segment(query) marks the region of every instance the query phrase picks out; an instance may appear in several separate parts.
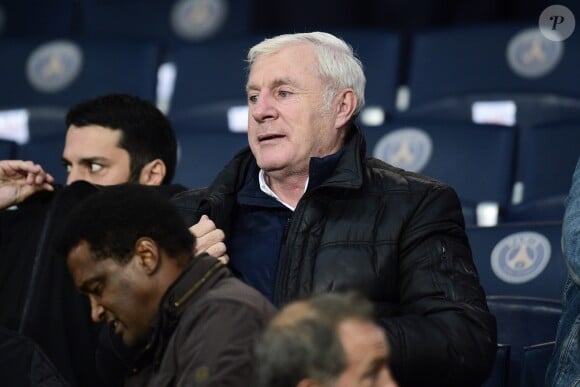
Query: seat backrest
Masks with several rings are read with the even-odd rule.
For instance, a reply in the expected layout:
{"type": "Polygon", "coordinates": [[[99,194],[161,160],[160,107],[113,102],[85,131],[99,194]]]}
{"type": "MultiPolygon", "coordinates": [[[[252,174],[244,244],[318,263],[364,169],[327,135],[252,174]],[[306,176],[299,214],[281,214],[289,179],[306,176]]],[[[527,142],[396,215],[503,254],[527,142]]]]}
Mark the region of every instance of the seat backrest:
{"type": "Polygon", "coordinates": [[[26,1],[10,0],[3,0],[0,4],[0,39],[19,37],[63,37],[70,36],[75,33],[76,5],[76,0],[53,0],[49,1],[39,0],[26,1]]]}
{"type": "Polygon", "coordinates": [[[572,48],[577,47],[579,37],[573,35],[563,42],[555,42],[545,38],[534,23],[505,23],[473,26],[455,26],[443,29],[423,31],[416,34],[413,41],[409,74],[409,86],[411,90],[411,105],[416,106],[454,95],[501,93],[550,93],[558,95],[580,97],[580,93],[576,86],[580,81],[580,75],[576,69],[580,63],[580,51],[572,48]]]}
{"type": "Polygon", "coordinates": [[[563,289],[567,276],[567,269],[561,249],[561,222],[553,223],[525,223],[503,224],[492,227],[466,227],[467,233],[482,286],[488,295],[505,295],[538,297],[554,299],[561,299],[563,289]]]}
{"type": "MultiPolygon", "coordinates": [[[[262,37],[254,36],[242,36],[242,37],[219,41],[214,41],[198,44],[180,45],[174,49],[171,60],[176,66],[176,74],[175,87],[171,99],[170,112],[173,117],[178,117],[183,114],[189,114],[194,121],[196,114],[203,114],[217,106],[224,106],[226,111],[228,106],[246,105],[246,56],[250,47],[262,40],[262,37]]],[[[203,130],[203,123],[194,123],[199,125],[203,130]]]]}
{"type": "Polygon", "coordinates": [[[254,12],[252,0],[172,0],[168,1],[148,0],[118,0],[114,1],[92,0],[83,0],[81,4],[82,21],[80,25],[80,34],[84,36],[113,38],[124,37],[154,39],[168,47],[179,42],[195,42],[232,37],[249,33],[251,18],[254,12]]]}
{"type": "Polygon", "coordinates": [[[195,127],[194,122],[186,118],[173,120],[173,124],[179,149],[177,165],[173,181],[189,188],[197,188],[209,185],[233,156],[248,145],[247,133],[236,133],[228,130],[227,125],[208,127],[207,131],[195,127]]]}
{"type": "Polygon", "coordinates": [[[580,65],[580,36],[575,34],[563,41],[553,41],[544,37],[536,25],[520,22],[471,26],[455,26],[442,29],[421,31],[414,36],[409,73],[410,107],[404,114],[415,118],[422,117],[434,120],[466,122],[512,122],[521,128],[562,119],[580,119],[580,92],[573,86],[580,81],[580,75],[576,70],[580,65]],[[501,109],[487,109],[486,117],[479,116],[476,103],[507,101],[509,106],[503,104],[501,109]]]}
{"type": "Polygon", "coordinates": [[[492,314],[496,317],[498,332],[498,342],[510,345],[511,349],[508,382],[510,386],[519,386],[523,368],[525,348],[537,344],[554,341],[558,324],[562,309],[560,300],[515,296],[488,296],[488,306],[492,314]]]}
{"type": "Polygon", "coordinates": [[[532,201],[567,195],[570,188],[573,173],[580,154],[580,118],[578,121],[541,125],[521,129],[520,142],[518,148],[516,178],[522,185],[521,203],[528,203],[532,201]]]}
{"type": "Polygon", "coordinates": [[[499,343],[497,346],[496,355],[493,368],[491,373],[487,380],[482,384],[482,387],[503,387],[507,385],[508,376],[509,372],[509,367],[510,345],[504,344],[499,343]]]}
{"type": "Polygon", "coordinates": [[[365,127],[364,132],[367,143],[367,153],[388,163],[409,170],[422,173],[440,180],[452,186],[457,192],[463,205],[475,207],[480,201],[493,201],[504,208],[510,202],[512,189],[516,139],[516,129],[512,127],[469,124],[447,124],[428,122],[395,122],[378,127],[365,127]]]}
{"type": "Polygon", "coordinates": [[[67,176],[66,170],[62,163],[61,158],[65,140],[66,132],[65,115],[63,111],[57,109],[53,111],[46,110],[41,114],[31,114],[28,121],[29,131],[29,140],[25,143],[18,146],[16,158],[24,160],[32,160],[36,163],[40,164],[46,172],[50,173],[55,179],[55,183],[65,185],[67,176]]]}
{"type": "Polygon", "coordinates": [[[554,349],[555,343],[554,341],[524,347],[522,372],[521,377],[521,386],[537,387],[541,387],[545,386],[545,375],[554,349]]]}
{"type": "MultiPolygon", "coordinates": [[[[361,60],[366,78],[365,97],[366,108],[381,108],[387,119],[396,113],[396,97],[397,93],[401,44],[399,35],[393,31],[382,29],[341,29],[343,30],[330,31],[351,45],[356,56],[361,60]]],[[[360,118],[366,117],[364,109],[360,118]]]]}
{"type": "Polygon", "coordinates": [[[135,95],[154,102],[156,95],[157,72],[159,65],[159,46],[151,41],[131,41],[116,39],[83,41],[61,40],[41,41],[37,39],[15,39],[0,39],[0,56],[3,60],[0,78],[3,90],[0,100],[0,108],[22,108],[57,107],[65,110],[82,101],[102,94],[121,92],[135,95]]]}

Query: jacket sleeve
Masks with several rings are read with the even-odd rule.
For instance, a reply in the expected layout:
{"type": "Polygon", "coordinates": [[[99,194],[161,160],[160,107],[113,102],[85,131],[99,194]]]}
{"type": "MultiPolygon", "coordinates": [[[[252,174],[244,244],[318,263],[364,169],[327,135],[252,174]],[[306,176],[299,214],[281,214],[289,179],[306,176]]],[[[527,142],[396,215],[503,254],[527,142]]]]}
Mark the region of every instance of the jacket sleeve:
{"type": "Polygon", "coordinates": [[[230,301],[218,300],[214,299],[195,311],[198,317],[185,324],[181,325],[176,332],[177,354],[177,363],[176,386],[209,386],[213,387],[232,386],[251,386],[254,375],[253,345],[258,335],[264,328],[264,323],[256,317],[256,311],[246,305],[230,301]]]}
{"type": "Polygon", "coordinates": [[[563,222],[563,231],[562,233],[563,241],[562,245],[567,264],[568,264],[570,276],[575,283],[580,286],[580,157],[577,164],[572,180],[572,185],[567,200],[566,209],[563,222]]]}
{"type": "Polygon", "coordinates": [[[487,378],[493,365],[497,343],[495,318],[489,313],[484,292],[480,284],[465,231],[461,207],[454,191],[446,185],[435,185],[424,196],[403,229],[400,240],[398,272],[398,284],[400,304],[397,317],[378,317],[386,329],[391,345],[391,360],[396,377],[400,384],[405,386],[424,385],[438,385],[434,380],[444,381],[440,385],[451,386],[478,386],[487,378]]]}

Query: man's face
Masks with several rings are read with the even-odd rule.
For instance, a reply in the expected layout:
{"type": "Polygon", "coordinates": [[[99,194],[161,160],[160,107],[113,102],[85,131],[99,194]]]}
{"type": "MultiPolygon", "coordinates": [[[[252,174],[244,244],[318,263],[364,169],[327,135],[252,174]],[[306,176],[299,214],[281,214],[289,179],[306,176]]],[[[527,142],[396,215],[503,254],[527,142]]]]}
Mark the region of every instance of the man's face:
{"type": "Polygon", "coordinates": [[[388,365],[388,347],[384,333],[381,328],[374,323],[356,320],[347,320],[339,324],[339,334],[347,359],[347,367],[342,373],[334,386],[337,387],[396,387],[397,384],[392,377],[388,365]]]}
{"type": "Polygon", "coordinates": [[[336,126],[336,107],[334,101],[329,108],[325,104],[323,82],[318,73],[318,67],[314,46],[307,44],[298,44],[286,47],[275,53],[261,56],[256,59],[251,68],[248,80],[247,89],[249,109],[248,138],[250,147],[257,161],[258,166],[270,174],[277,173],[281,176],[296,174],[307,174],[310,158],[326,156],[339,150],[342,144],[336,126]]]}
{"type": "Polygon", "coordinates": [[[128,182],[130,175],[130,154],[124,149],[120,148],[118,144],[122,134],[121,130],[116,130],[96,125],[91,125],[81,128],[71,125],[67,131],[62,159],[68,171],[67,184],[80,180],[100,185],[114,185],[128,182]]]}
{"type": "Polygon", "coordinates": [[[129,346],[139,344],[147,339],[150,327],[156,316],[158,304],[157,299],[151,292],[153,288],[148,281],[148,276],[144,273],[137,257],[133,257],[127,264],[123,265],[111,258],[97,260],[86,241],[82,241],[69,253],[67,263],[77,288],[81,293],[89,297],[91,305],[91,316],[94,322],[104,321],[114,326],[115,333],[121,335],[124,343],[129,346]]]}

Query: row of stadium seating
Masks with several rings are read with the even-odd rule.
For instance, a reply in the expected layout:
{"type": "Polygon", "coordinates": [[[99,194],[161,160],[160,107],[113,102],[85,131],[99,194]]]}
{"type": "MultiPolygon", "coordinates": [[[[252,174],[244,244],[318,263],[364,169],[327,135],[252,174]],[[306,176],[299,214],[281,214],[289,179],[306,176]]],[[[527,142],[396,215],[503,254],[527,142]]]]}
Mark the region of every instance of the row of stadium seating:
{"type": "MultiPolygon", "coordinates": [[[[352,44],[364,64],[368,81],[366,92],[367,107],[358,118],[367,135],[369,153],[397,165],[429,174],[453,185],[462,199],[467,223],[477,223],[476,208],[482,202],[498,203],[502,221],[529,220],[529,214],[534,214],[536,220],[559,220],[563,209],[562,203],[578,153],[578,139],[580,135],[580,92],[574,86],[580,81],[577,69],[580,63],[579,39],[573,35],[564,42],[551,41],[529,26],[512,24],[452,28],[418,33],[415,38],[408,85],[397,85],[399,42],[397,34],[388,31],[370,30],[334,31],[352,44]]],[[[114,91],[126,92],[156,101],[170,114],[181,141],[181,161],[177,174],[177,181],[190,186],[206,185],[233,153],[245,145],[245,110],[236,108],[245,105],[245,52],[263,36],[241,35],[234,38],[176,45],[168,57],[154,40],[88,39],[45,41],[36,38],[0,39],[0,55],[2,59],[0,109],[27,109],[28,125],[18,125],[7,119],[0,120],[0,137],[21,143],[17,147],[7,144],[4,155],[38,159],[59,177],[59,160],[63,115],[67,108],[84,99],[114,91]],[[59,148],[45,155],[43,149],[59,148]]]]}

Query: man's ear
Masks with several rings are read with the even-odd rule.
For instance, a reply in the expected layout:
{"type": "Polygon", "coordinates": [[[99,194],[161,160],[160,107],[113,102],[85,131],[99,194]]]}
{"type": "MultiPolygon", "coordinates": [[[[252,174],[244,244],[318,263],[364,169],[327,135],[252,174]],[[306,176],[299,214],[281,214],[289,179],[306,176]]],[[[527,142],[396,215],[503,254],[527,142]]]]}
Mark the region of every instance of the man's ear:
{"type": "Polygon", "coordinates": [[[340,128],[347,124],[352,117],[356,109],[357,105],[357,99],[355,93],[352,89],[345,89],[340,92],[336,98],[338,103],[336,108],[337,110],[337,115],[335,125],[336,128],[340,128]]]}
{"type": "Polygon", "coordinates": [[[137,260],[137,264],[144,270],[147,275],[152,275],[159,269],[161,261],[161,252],[157,243],[150,238],[146,237],[141,237],[135,242],[134,253],[137,260]]]}
{"type": "Polygon", "coordinates": [[[166,174],[166,167],[164,163],[161,159],[156,159],[151,161],[144,166],[141,171],[139,179],[139,183],[143,185],[156,186],[161,185],[166,174]]]}

